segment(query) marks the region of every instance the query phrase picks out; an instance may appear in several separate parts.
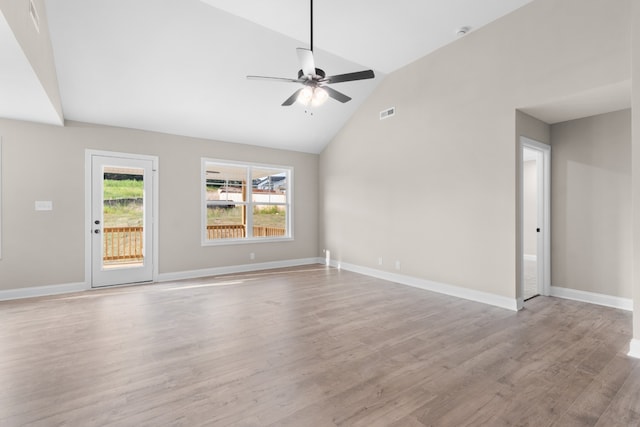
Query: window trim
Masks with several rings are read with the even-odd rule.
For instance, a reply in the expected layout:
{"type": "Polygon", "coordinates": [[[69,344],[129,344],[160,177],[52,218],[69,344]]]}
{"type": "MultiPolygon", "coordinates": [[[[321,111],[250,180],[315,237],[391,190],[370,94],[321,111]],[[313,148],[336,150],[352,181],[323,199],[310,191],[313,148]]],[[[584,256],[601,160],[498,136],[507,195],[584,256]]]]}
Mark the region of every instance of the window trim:
{"type": "Polygon", "coordinates": [[[201,161],[201,225],[200,229],[201,239],[201,246],[219,246],[241,244],[285,242],[294,240],[294,223],[293,219],[294,205],[293,197],[294,189],[294,168],[290,166],[251,162],[245,162],[203,157],[201,161]],[[262,168],[279,169],[287,172],[287,200],[284,205],[287,210],[286,221],[287,235],[282,237],[249,237],[211,240],[207,238],[207,203],[206,176],[207,164],[212,163],[229,166],[245,167],[247,171],[247,176],[246,180],[247,184],[247,199],[244,203],[247,207],[247,212],[250,212],[247,219],[247,227],[252,233],[253,219],[253,208],[254,204],[266,204],[264,203],[256,203],[252,201],[253,188],[251,176],[253,167],[262,168]]]}

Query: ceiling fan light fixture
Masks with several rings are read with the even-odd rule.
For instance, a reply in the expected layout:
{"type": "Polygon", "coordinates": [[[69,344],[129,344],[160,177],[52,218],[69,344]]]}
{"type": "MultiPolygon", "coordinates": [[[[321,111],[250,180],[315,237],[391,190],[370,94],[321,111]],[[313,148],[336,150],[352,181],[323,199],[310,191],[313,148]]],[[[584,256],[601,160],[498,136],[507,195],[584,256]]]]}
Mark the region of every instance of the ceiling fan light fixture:
{"type": "Polygon", "coordinates": [[[317,87],[305,86],[300,92],[297,97],[297,101],[303,105],[306,106],[310,105],[314,107],[317,107],[323,104],[328,99],[329,95],[327,91],[321,87],[317,87]]]}
{"type": "Polygon", "coordinates": [[[314,90],[313,88],[309,86],[305,86],[299,93],[297,99],[298,102],[305,106],[309,105],[312,101],[313,96],[314,94],[314,90]]]}
{"type": "Polygon", "coordinates": [[[311,101],[311,105],[315,107],[319,106],[325,103],[329,96],[326,90],[320,87],[316,87],[313,92],[313,95],[311,101]]]}
{"type": "Polygon", "coordinates": [[[292,83],[300,83],[304,87],[297,90],[280,105],[285,106],[290,106],[297,102],[305,106],[309,106],[318,107],[325,103],[328,98],[332,98],[342,103],[349,102],[352,98],[334,89],[330,85],[337,83],[348,82],[375,78],[374,70],[367,70],[330,76],[326,78],[325,73],[322,69],[316,68],[313,52],[313,0],[310,0],[310,31],[310,48],[297,48],[296,51],[301,67],[298,73],[297,79],[248,75],[248,79],[256,79],[292,83]]]}

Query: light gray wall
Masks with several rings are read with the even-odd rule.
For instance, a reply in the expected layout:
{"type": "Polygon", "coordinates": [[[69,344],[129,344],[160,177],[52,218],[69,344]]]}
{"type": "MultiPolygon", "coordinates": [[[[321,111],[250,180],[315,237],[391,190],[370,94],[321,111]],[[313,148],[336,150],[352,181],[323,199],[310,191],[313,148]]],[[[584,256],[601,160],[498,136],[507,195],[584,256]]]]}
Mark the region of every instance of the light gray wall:
{"type": "Polygon", "coordinates": [[[49,31],[45,4],[44,0],[34,0],[39,15],[40,31],[36,31],[29,14],[29,0],[0,0],[0,11],[7,21],[35,72],[50,100],[62,123],[63,117],[61,102],[49,31]]]}
{"type": "Polygon", "coordinates": [[[617,112],[551,125],[552,153],[551,249],[551,285],[628,298],[632,298],[632,235],[631,186],[631,113],[629,109],[617,112]]]}
{"type": "Polygon", "coordinates": [[[629,0],[538,0],[389,75],[323,152],[320,161],[321,193],[321,248],[330,249],[333,257],[348,263],[395,272],[393,262],[400,260],[403,274],[509,297],[516,297],[516,158],[516,110],[591,89],[628,80],[630,47],[629,0]],[[392,105],[398,110],[395,117],[380,121],[377,114],[392,105]],[[388,261],[381,268],[376,264],[379,256],[388,261]]]}
{"type": "Polygon", "coordinates": [[[183,137],[157,133],[68,122],[64,128],[18,121],[0,120],[0,134],[2,138],[3,210],[2,258],[0,262],[0,290],[46,285],[84,282],[85,194],[85,149],[93,149],[159,156],[159,273],[179,272],[233,265],[249,264],[249,252],[256,252],[255,262],[263,262],[316,257],[318,244],[317,223],[317,192],[318,160],[317,155],[183,137]],[[201,183],[200,170],[202,157],[294,166],[294,242],[245,244],[201,248],[201,183]],[[35,200],[51,200],[55,209],[51,212],[34,212],[35,200]]]}

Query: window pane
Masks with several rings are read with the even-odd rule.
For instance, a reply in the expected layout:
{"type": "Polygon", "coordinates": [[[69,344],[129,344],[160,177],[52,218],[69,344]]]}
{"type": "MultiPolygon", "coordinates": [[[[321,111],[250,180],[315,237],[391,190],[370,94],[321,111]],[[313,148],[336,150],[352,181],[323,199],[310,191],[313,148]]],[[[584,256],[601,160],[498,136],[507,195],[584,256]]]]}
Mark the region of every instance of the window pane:
{"type": "Polygon", "coordinates": [[[253,237],[279,237],[286,236],[287,232],[287,217],[286,206],[278,205],[254,205],[253,212],[253,237]]]}
{"type": "Polygon", "coordinates": [[[208,163],[206,169],[207,229],[207,239],[236,239],[246,237],[246,208],[244,204],[246,200],[246,184],[247,168],[242,166],[208,163]]]}
{"type": "Polygon", "coordinates": [[[243,212],[246,206],[233,206],[235,207],[220,206],[208,203],[207,210],[207,239],[219,239],[242,238],[246,237],[246,231],[243,219],[243,212]]]}
{"type": "Polygon", "coordinates": [[[252,202],[257,203],[279,203],[286,204],[287,175],[286,171],[275,169],[253,167],[252,172],[252,202]]]}
{"type": "Polygon", "coordinates": [[[206,175],[207,197],[207,201],[214,201],[227,202],[240,203],[246,201],[246,182],[247,168],[242,166],[225,165],[215,164],[207,164],[206,175]]]}

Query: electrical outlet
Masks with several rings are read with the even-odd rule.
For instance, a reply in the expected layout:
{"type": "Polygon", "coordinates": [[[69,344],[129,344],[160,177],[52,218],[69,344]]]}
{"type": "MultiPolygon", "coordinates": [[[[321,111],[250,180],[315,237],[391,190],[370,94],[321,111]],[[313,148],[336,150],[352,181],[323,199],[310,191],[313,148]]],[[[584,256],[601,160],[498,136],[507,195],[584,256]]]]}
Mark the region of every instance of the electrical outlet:
{"type": "Polygon", "coordinates": [[[35,201],[35,210],[38,211],[52,211],[53,209],[53,202],[51,201],[35,201]]]}
{"type": "Polygon", "coordinates": [[[399,260],[398,259],[395,263],[395,268],[396,270],[400,270],[401,268],[401,264],[399,260]]]}
{"type": "Polygon", "coordinates": [[[378,260],[378,265],[381,266],[383,265],[383,257],[379,257],[378,260]]]}
{"type": "Polygon", "coordinates": [[[255,260],[255,253],[253,252],[252,251],[249,255],[250,260],[255,260]]]}

